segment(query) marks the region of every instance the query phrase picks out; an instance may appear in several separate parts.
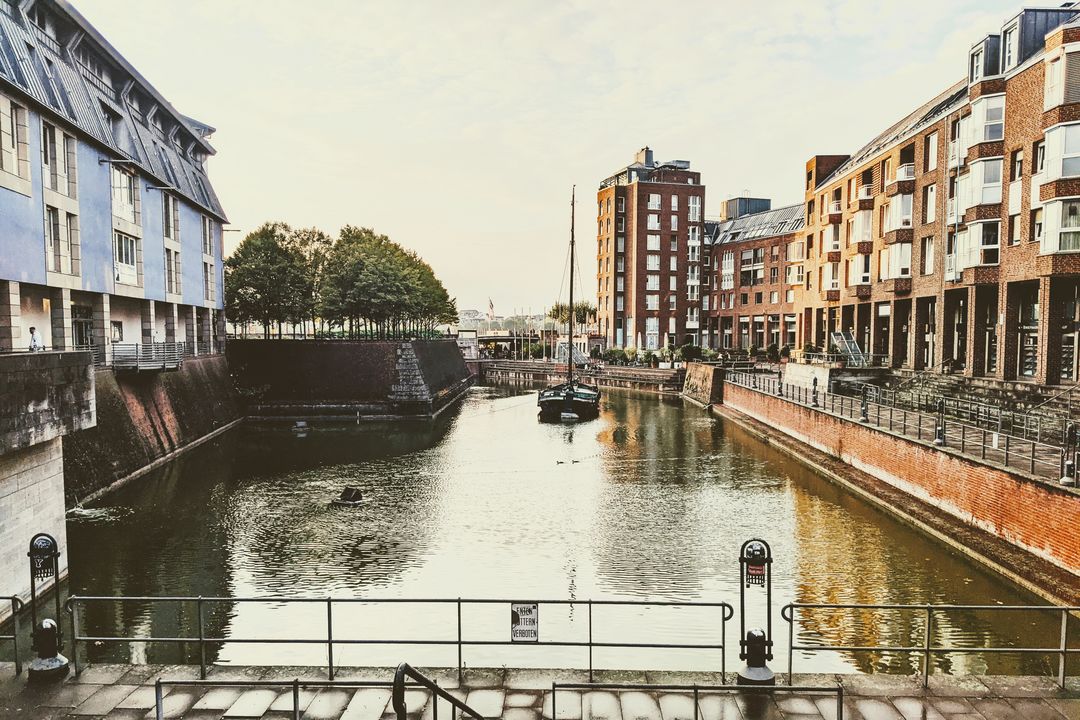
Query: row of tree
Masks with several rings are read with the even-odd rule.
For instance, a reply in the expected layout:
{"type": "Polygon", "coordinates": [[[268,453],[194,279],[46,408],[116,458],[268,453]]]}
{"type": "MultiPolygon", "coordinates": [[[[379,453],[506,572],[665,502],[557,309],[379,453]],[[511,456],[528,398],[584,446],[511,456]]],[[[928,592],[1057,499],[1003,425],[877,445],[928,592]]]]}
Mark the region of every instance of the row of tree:
{"type": "Polygon", "coordinates": [[[275,331],[280,338],[285,326],[299,326],[323,336],[382,339],[433,335],[439,325],[457,322],[457,305],[425,260],[371,229],[345,226],[336,239],[315,228],[295,229],[284,223],[268,223],[246,236],[225,264],[225,286],[228,317],[236,324],[260,324],[265,338],[275,331]]]}

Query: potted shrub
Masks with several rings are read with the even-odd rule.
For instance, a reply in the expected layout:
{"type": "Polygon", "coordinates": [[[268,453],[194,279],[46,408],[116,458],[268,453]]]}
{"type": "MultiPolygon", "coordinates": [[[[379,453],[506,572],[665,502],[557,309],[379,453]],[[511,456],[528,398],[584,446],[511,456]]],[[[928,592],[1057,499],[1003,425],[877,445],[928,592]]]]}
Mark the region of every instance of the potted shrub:
{"type": "Polygon", "coordinates": [[[642,357],[642,362],[648,367],[656,367],[658,361],[655,354],[651,350],[647,350],[642,357]]]}
{"type": "Polygon", "coordinates": [[[633,346],[627,346],[624,351],[626,363],[631,365],[637,363],[637,349],[633,346]]]}
{"type": "Polygon", "coordinates": [[[767,358],[769,361],[775,363],[779,361],[780,356],[779,347],[774,343],[769,345],[766,350],[767,358]]]}
{"type": "Polygon", "coordinates": [[[672,360],[673,354],[671,348],[667,346],[665,346],[658,351],[658,366],[663,369],[668,369],[672,367],[672,360]]]}

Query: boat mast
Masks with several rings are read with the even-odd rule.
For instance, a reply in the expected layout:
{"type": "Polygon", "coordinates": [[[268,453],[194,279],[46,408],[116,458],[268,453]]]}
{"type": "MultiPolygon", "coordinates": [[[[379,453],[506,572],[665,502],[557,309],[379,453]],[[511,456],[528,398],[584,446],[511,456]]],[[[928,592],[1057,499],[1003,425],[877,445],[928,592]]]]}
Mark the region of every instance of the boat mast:
{"type": "Polygon", "coordinates": [[[574,219],[575,193],[576,186],[572,186],[571,215],[570,242],[570,268],[568,330],[569,341],[568,346],[568,382],[572,388],[574,362],[573,353],[574,293],[574,258],[575,252],[574,219]]]}

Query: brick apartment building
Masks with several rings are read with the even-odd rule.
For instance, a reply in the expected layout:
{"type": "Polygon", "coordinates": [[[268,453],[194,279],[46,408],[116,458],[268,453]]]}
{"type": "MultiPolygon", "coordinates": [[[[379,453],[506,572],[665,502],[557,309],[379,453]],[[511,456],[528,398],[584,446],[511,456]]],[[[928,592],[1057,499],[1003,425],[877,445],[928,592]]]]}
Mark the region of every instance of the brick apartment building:
{"type": "Polygon", "coordinates": [[[689,161],[654,162],[652,150],[647,147],[637,152],[634,162],[601,182],[598,192],[597,244],[598,316],[599,330],[610,347],[634,347],[645,351],[697,341],[701,323],[701,263],[704,228],[705,187],[700,183],[700,173],[689,170],[689,161]]]}
{"type": "Polygon", "coordinates": [[[801,231],[804,224],[802,206],[796,205],[744,214],[743,209],[769,208],[769,201],[756,199],[753,205],[743,202],[748,198],[736,198],[725,203],[735,211],[725,213],[727,220],[706,222],[704,267],[705,277],[702,301],[703,325],[699,341],[702,346],[720,350],[751,347],[763,349],[771,345],[794,346],[797,340],[797,316],[794,303],[795,293],[793,286],[802,282],[804,240],[801,231]]]}
{"type": "Polygon", "coordinates": [[[1080,44],[1080,17],[1076,8],[1024,9],[969,50],[966,77],[883,132],[851,156],[819,155],[806,162],[803,282],[793,286],[798,342],[827,346],[831,331],[851,331],[862,348],[884,356],[891,366],[918,369],[948,367],[954,372],[1003,380],[1030,379],[1043,383],[1075,382],[1080,368],[1080,44]]]}

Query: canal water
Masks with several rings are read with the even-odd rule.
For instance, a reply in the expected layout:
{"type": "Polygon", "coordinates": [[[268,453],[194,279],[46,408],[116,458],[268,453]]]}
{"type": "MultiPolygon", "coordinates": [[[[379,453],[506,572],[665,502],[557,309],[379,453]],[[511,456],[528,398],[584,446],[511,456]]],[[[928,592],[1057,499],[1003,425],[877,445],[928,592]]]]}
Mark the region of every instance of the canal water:
{"type": "MultiPolygon", "coordinates": [[[[705,669],[738,667],[739,547],[748,537],[766,538],[773,548],[773,626],[777,669],[787,669],[788,624],[779,616],[785,602],[992,605],[1043,604],[1038,599],[866,504],[759,440],[679,399],[624,392],[606,393],[600,419],[579,425],[538,424],[534,389],[480,386],[436,422],[316,429],[304,436],[285,429],[241,427],[118,491],[97,507],[73,512],[68,525],[71,591],[80,595],[200,596],[235,600],[87,602],[78,605],[79,635],[197,639],[201,623],[207,660],[245,664],[326,665],[328,625],[334,637],[334,662],[346,665],[457,665],[459,649],[465,666],[587,667],[590,632],[594,643],[724,645],[727,650],[596,646],[591,653],[595,667],[705,669]],[[539,645],[509,644],[512,612],[508,603],[474,603],[472,599],[564,602],[539,605],[539,645]],[[333,507],[329,502],[347,485],[361,487],[366,501],[358,508],[333,507]],[[690,606],[600,605],[601,600],[680,602],[690,606]],[[249,643],[267,638],[312,641],[306,644],[249,643]],[[722,601],[736,608],[733,620],[724,619],[722,601]]],[[[921,611],[809,611],[795,624],[795,644],[920,647],[926,622],[921,611]]],[[[950,611],[934,615],[934,646],[1054,646],[1059,642],[1060,616],[1031,612],[950,611]]],[[[888,651],[795,652],[795,671],[917,671],[920,655],[888,651]]],[[[99,641],[80,644],[84,659],[157,662],[198,661],[197,642],[99,641]]],[[[1053,673],[1056,657],[952,653],[934,658],[937,672],[1053,673]]],[[[764,589],[747,588],[749,623],[764,624],[764,589]]]]}

